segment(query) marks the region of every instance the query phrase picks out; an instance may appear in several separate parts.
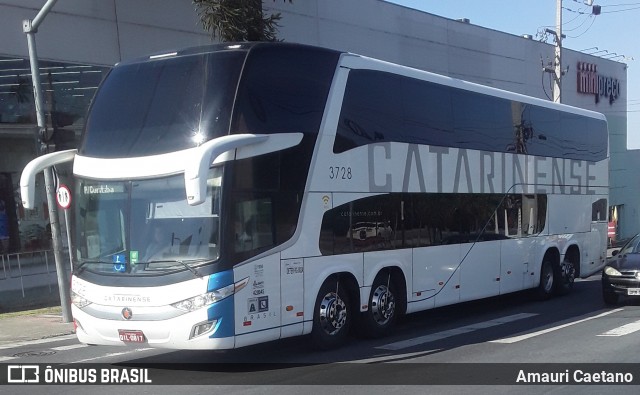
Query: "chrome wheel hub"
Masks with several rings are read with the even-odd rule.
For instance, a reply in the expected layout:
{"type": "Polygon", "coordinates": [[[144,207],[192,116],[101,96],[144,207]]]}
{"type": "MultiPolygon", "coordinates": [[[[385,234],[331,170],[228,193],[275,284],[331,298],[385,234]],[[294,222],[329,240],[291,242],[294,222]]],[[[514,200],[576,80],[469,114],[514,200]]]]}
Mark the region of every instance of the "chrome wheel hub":
{"type": "Polygon", "coordinates": [[[347,321],[347,310],[344,302],[336,293],[332,292],[324,296],[320,303],[319,316],[320,324],[323,330],[329,335],[333,335],[340,331],[347,321]]]}
{"type": "Polygon", "coordinates": [[[390,292],[388,287],[384,285],[380,285],[373,291],[370,305],[374,321],[379,325],[386,325],[391,319],[395,312],[395,300],[394,295],[390,292]]]}

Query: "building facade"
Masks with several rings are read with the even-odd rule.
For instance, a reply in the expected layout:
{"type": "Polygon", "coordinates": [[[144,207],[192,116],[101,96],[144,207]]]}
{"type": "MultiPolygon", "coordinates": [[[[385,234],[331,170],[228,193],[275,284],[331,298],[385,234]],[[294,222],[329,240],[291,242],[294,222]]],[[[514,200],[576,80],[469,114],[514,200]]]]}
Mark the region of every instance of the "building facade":
{"type": "MultiPolygon", "coordinates": [[[[212,43],[209,34],[202,30],[196,10],[190,1],[164,0],[59,0],[45,19],[36,35],[48,126],[47,134],[39,137],[36,125],[26,36],[22,30],[22,20],[35,18],[46,0],[0,0],[0,118],[0,252],[46,248],[48,244],[48,213],[42,187],[37,210],[25,212],[19,205],[18,182],[23,166],[42,151],[42,140],[50,149],[71,147],[76,143],[84,124],[84,117],[96,88],[111,66],[120,61],[156,52],[212,43]]],[[[552,96],[550,74],[541,70],[555,57],[552,45],[391,4],[381,0],[309,0],[290,3],[264,1],[265,11],[282,13],[280,37],[285,40],[349,51],[474,82],[545,99],[552,96]]],[[[604,113],[609,121],[611,163],[610,174],[611,186],[610,205],[616,208],[619,237],[628,237],[640,230],[640,204],[634,201],[639,186],[630,185],[627,169],[640,160],[626,151],[627,124],[626,119],[627,88],[625,64],[565,49],[563,53],[563,66],[569,68],[563,78],[562,99],[564,103],[604,113]]]]}

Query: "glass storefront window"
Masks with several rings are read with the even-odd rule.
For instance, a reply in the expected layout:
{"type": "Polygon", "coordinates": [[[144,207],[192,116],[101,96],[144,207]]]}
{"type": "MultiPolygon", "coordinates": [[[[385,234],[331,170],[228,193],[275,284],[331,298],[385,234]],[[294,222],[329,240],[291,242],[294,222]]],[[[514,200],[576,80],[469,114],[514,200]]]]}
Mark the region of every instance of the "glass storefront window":
{"type": "MultiPolygon", "coordinates": [[[[98,86],[108,71],[107,67],[40,60],[39,63],[44,102],[48,120],[54,128],[64,128],[81,129],[84,124],[85,116],[91,100],[98,86]]],[[[36,124],[36,119],[29,59],[0,57],[0,127],[12,125],[36,124]]]]}
{"type": "MultiPolygon", "coordinates": [[[[45,250],[50,248],[51,237],[44,187],[39,193],[36,210],[23,210],[19,204],[18,185],[19,174],[24,161],[37,155],[34,149],[36,141],[35,128],[37,123],[29,58],[4,57],[0,56],[0,148],[0,157],[4,156],[7,160],[0,162],[0,200],[4,202],[6,216],[1,218],[0,230],[0,254],[18,252],[45,250]]],[[[87,111],[98,86],[109,71],[109,67],[40,60],[39,65],[47,127],[46,143],[48,149],[62,150],[76,147],[79,135],[84,126],[87,111]]]]}

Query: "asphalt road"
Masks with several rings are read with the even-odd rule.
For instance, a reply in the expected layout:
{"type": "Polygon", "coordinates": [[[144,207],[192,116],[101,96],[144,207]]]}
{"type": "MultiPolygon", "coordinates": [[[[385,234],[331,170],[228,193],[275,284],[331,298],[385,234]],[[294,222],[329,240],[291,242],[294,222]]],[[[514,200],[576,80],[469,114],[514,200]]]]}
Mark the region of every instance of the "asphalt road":
{"type": "Polygon", "coordinates": [[[144,348],[125,348],[81,345],[72,336],[0,350],[0,363],[22,364],[37,363],[66,364],[95,364],[99,367],[148,367],[155,385],[83,386],[27,386],[17,385],[0,387],[0,394],[40,393],[55,394],[114,393],[124,394],[165,393],[183,394],[206,393],[274,393],[282,394],[297,393],[374,394],[391,393],[498,394],[526,393],[599,394],[615,389],[619,393],[638,393],[638,386],[571,385],[576,380],[594,379],[590,372],[626,373],[632,375],[636,384],[640,384],[640,303],[632,301],[613,307],[605,306],[600,295],[599,276],[576,282],[574,290],[568,295],[545,301],[533,300],[527,292],[453,306],[410,315],[403,319],[392,336],[373,340],[354,337],[344,348],[326,352],[313,351],[306,337],[290,339],[229,351],[172,351],[144,348]],[[519,374],[553,372],[567,373],[567,380],[548,385],[518,385],[519,374]],[[160,382],[181,384],[176,386],[156,385],[160,382]]]}

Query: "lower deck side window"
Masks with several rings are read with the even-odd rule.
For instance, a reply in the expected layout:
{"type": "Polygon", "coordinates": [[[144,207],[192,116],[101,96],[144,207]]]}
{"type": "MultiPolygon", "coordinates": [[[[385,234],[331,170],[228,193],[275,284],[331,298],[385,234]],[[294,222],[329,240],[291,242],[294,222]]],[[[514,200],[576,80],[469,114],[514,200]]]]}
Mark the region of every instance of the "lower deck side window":
{"type": "Polygon", "coordinates": [[[327,255],[401,248],[423,247],[449,244],[468,243],[523,237],[538,234],[544,229],[547,209],[547,195],[503,194],[421,194],[399,193],[380,195],[356,200],[331,209],[324,214],[320,237],[320,249],[323,255],[327,255]]]}

